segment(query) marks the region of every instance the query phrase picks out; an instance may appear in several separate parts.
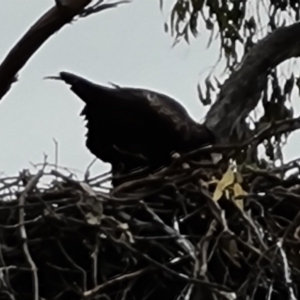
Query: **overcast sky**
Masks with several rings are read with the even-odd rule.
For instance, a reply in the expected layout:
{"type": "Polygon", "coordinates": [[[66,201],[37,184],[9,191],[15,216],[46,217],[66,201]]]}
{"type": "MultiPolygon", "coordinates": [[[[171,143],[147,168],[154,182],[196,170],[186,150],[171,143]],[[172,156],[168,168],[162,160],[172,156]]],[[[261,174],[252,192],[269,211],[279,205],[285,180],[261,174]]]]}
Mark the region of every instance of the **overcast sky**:
{"type": "MultiPolygon", "coordinates": [[[[163,30],[163,24],[166,16],[161,13],[158,0],[134,0],[130,3],[75,22],[65,27],[48,40],[30,60],[20,74],[19,80],[0,103],[0,171],[10,176],[30,166],[30,162],[42,162],[44,153],[48,154],[48,162],[54,162],[54,138],[59,142],[59,165],[84,170],[94,158],[85,147],[85,130],[83,121],[79,115],[83,104],[64,84],[56,81],[43,80],[43,76],[56,75],[61,71],[70,71],[102,84],[112,82],[122,85],[147,88],[163,92],[177,99],[186,107],[194,119],[202,120],[207,110],[198,101],[196,86],[198,82],[202,82],[217,60],[219,52],[217,41],[207,50],[207,36],[204,32],[189,46],[183,43],[172,49],[173,38],[163,30]]],[[[0,57],[1,61],[12,47],[30,26],[53,4],[54,0],[0,0],[0,57]]],[[[298,155],[296,139],[292,139],[286,155],[291,158],[298,155]]],[[[107,169],[107,165],[98,162],[92,169],[93,173],[107,169]]]]}

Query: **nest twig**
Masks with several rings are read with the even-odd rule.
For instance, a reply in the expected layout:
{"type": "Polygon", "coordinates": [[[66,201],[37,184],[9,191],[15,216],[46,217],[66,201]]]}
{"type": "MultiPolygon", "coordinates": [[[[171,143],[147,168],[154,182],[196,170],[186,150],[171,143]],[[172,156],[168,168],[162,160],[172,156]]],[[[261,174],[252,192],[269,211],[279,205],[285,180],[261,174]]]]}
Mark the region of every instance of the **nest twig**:
{"type": "MultiPolygon", "coordinates": [[[[191,163],[183,168],[181,163],[175,164],[144,179],[121,186],[109,193],[101,191],[103,177],[79,181],[59,172],[55,167],[45,165],[34,175],[24,172],[15,177],[0,178],[0,191],[2,200],[0,204],[0,299],[182,299],[259,299],[297,299],[300,280],[299,240],[300,216],[300,193],[298,173],[282,178],[282,169],[256,170],[245,168],[241,175],[243,179],[241,185],[246,193],[238,197],[231,196],[230,189],[217,201],[212,197],[223,171],[216,165],[199,166],[191,163]],[[236,200],[242,201],[242,207],[236,200]]],[[[296,166],[294,162],[283,167],[286,173],[296,166]]]]}

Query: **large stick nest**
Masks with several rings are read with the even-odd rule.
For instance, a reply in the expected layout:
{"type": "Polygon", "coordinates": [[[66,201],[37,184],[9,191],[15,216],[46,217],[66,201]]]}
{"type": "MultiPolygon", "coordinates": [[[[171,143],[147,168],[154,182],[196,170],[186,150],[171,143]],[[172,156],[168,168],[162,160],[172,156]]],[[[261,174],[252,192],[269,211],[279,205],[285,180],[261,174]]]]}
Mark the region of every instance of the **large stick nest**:
{"type": "Polygon", "coordinates": [[[246,167],[237,173],[219,165],[190,162],[183,165],[181,159],[176,158],[172,165],[145,179],[129,182],[107,193],[100,190],[104,178],[96,178],[79,181],[72,174],[66,175],[45,164],[35,175],[24,172],[15,177],[4,178],[0,180],[1,201],[0,210],[0,299],[73,299],[235,299],[298,299],[298,289],[300,282],[299,230],[300,226],[300,190],[298,172],[288,177],[285,173],[299,167],[296,161],[282,167],[265,170],[246,167]]]}

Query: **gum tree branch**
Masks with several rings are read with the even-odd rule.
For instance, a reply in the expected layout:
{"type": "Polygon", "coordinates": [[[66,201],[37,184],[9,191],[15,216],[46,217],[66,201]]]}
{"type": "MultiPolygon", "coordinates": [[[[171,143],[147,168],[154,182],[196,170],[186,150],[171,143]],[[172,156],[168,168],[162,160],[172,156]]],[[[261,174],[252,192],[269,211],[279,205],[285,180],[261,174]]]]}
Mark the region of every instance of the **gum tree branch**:
{"type": "MultiPolygon", "coordinates": [[[[93,11],[93,7],[89,8],[86,15],[84,15],[85,9],[91,2],[93,0],[56,0],[56,5],[51,8],[43,15],[36,22],[17,43],[8,54],[0,65],[0,101],[7,92],[8,92],[14,82],[17,81],[17,74],[25,65],[31,57],[42,45],[48,39],[65,25],[71,22],[75,16],[83,14],[83,16],[90,15],[93,11]]],[[[111,4],[107,4],[97,5],[95,8],[95,13],[105,9],[117,6],[120,3],[113,3],[111,4]]]]}
{"type": "Polygon", "coordinates": [[[238,67],[230,76],[223,85],[216,101],[212,106],[207,114],[205,124],[215,135],[218,143],[240,142],[238,141],[232,141],[233,136],[237,136],[240,140],[243,132],[243,125],[247,116],[257,105],[260,99],[261,93],[266,84],[269,71],[288,59],[300,56],[300,39],[297,38],[300,36],[300,23],[296,23],[290,26],[281,27],[260,41],[247,53],[238,67]]]}

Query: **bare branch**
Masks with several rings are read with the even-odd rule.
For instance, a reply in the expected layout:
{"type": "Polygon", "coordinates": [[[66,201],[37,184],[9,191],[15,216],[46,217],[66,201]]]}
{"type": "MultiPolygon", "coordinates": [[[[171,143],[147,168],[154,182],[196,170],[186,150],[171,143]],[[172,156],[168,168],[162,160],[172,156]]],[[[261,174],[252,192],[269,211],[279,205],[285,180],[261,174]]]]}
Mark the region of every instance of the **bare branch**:
{"type": "Polygon", "coordinates": [[[80,15],[80,17],[86,17],[92,14],[97,13],[103,10],[109,9],[110,8],[114,8],[121,4],[129,3],[129,1],[120,1],[112,3],[103,3],[104,0],[100,0],[99,2],[94,5],[84,10],[80,15]]]}
{"type": "MultiPolygon", "coordinates": [[[[65,25],[71,22],[74,17],[85,12],[85,7],[93,0],[57,0],[55,6],[50,9],[33,25],[8,54],[0,66],[0,101],[8,91],[13,83],[17,80],[17,74],[27,62],[30,58],[41,46],[46,40],[65,25]]],[[[115,3],[109,6],[103,4],[105,7],[99,6],[97,11],[101,11],[107,8],[115,7],[119,3],[115,3]]]]}
{"type": "Polygon", "coordinates": [[[278,29],[259,42],[247,54],[240,65],[231,75],[223,85],[217,100],[212,106],[207,115],[205,123],[208,128],[215,134],[218,143],[227,143],[232,141],[234,134],[240,139],[243,132],[243,126],[245,119],[248,115],[257,105],[260,99],[261,93],[266,83],[268,72],[275,67],[284,61],[293,57],[298,57],[300,54],[300,42],[297,37],[300,35],[300,22],[290,26],[282,27],[278,29]]]}
{"type": "Polygon", "coordinates": [[[32,190],[42,176],[43,174],[43,169],[42,169],[29,181],[19,199],[19,205],[23,207],[19,209],[19,215],[20,233],[23,240],[23,247],[24,253],[32,271],[32,275],[34,284],[34,300],[38,300],[40,298],[39,295],[39,284],[37,271],[38,271],[35,263],[31,256],[27,242],[27,235],[25,227],[25,211],[24,207],[26,200],[25,200],[28,194],[28,192],[32,190]]]}

